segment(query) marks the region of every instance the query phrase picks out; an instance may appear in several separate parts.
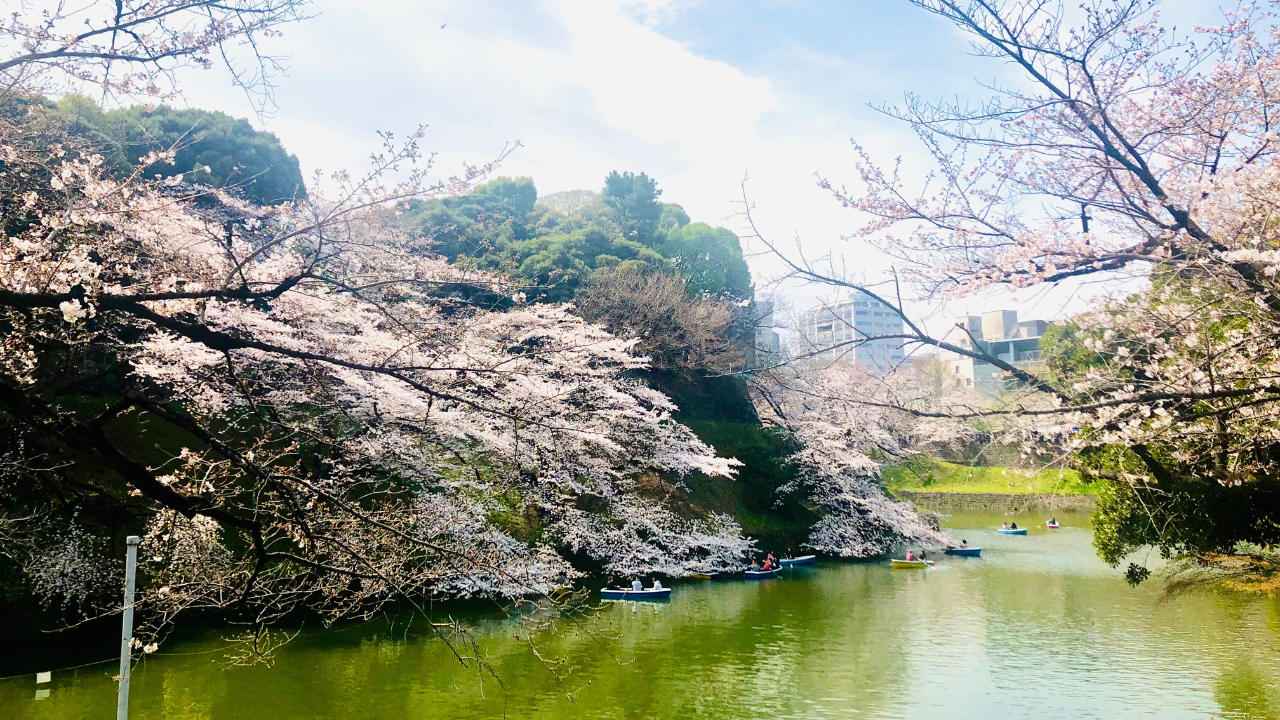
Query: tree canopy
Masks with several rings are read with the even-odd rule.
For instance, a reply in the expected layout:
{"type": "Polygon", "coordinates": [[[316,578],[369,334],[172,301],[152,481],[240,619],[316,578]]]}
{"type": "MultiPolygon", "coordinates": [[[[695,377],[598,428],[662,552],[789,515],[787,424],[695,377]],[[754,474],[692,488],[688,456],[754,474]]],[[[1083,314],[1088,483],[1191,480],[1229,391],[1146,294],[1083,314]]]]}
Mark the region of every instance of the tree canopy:
{"type": "Polygon", "coordinates": [[[171,161],[155,162],[141,169],[148,179],[180,177],[187,182],[221,188],[238,187],[248,199],[260,204],[276,204],[307,196],[297,157],[287,152],[273,133],[256,130],[246,119],[237,119],[220,112],[193,109],[181,110],[162,105],[152,108],[140,106],[104,111],[84,96],[68,95],[57,101],[58,114],[68,122],[71,131],[90,140],[98,149],[117,176],[127,176],[142,157],[154,151],[177,150],[171,161]]]}
{"type": "MultiPolygon", "coordinates": [[[[648,362],[630,351],[631,342],[573,315],[568,305],[528,304],[503,276],[445,261],[393,219],[399,197],[448,194],[457,181],[431,182],[422,170],[385,189],[379,178],[420,158],[416,138],[384,147],[369,175],[340,183],[335,194],[270,209],[220,191],[135,178],[120,182],[103,175],[103,159],[66,136],[62,154],[47,153],[46,135],[26,125],[0,125],[0,143],[10,150],[0,181],[19,202],[4,203],[0,263],[0,519],[23,518],[24,542],[6,548],[54,598],[76,604],[102,597],[112,578],[100,538],[132,531],[144,537],[144,617],[152,634],[186,609],[251,608],[259,624],[304,607],[330,618],[370,612],[393,598],[515,596],[552,592],[586,564],[619,573],[660,572],[671,575],[737,567],[751,547],[730,518],[709,514],[687,518],[645,492],[653,477],[701,473],[729,477],[737,461],[720,457],[671,417],[674,405],[635,376],[648,362]],[[473,286],[479,296],[516,298],[513,306],[470,302],[451,288],[473,286]]],[[[482,202],[529,208],[527,186],[509,180],[474,195],[482,202]]]]}
{"type": "MultiPolygon", "coordinates": [[[[688,278],[691,291],[696,294],[742,299],[751,297],[752,281],[737,235],[725,228],[714,228],[704,223],[674,224],[667,229],[658,250],[681,274],[688,278]]],[[[673,219],[687,218],[679,206],[669,206],[673,219]]],[[[663,218],[669,217],[665,208],[663,218]]]]}
{"type": "Polygon", "coordinates": [[[662,193],[657,187],[656,181],[643,172],[639,174],[613,171],[606,178],[601,198],[605,205],[614,211],[614,217],[619,225],[624,238],[645,242],[653,238],[663,211],[663,205],[657,200],[662,193]]]}
{"type": "Polygon", "coordinates": [[[662,192],[647,174],[610,172],[600,193],[573,191],[559,194],[549,202],[540,202],[532,178],[499,178],[479,186],[469,195],[411,203],[406,217],[409,224],[435,240],[442,255],[455,262],[471,263],[478,268],[505,271],[538,287],[531,292],[548,301],[570,301],[595,272],[625,266],[642,271],[684,275],[690,294],[736,301],[751,298],[753,282],[736,234],[728,230],[692,222],[680,205],[658,202],[662,192]]]}
{"type": "MultiPolygon", "coordinates": [[[[641,338],[617,336],[569,301],[586,282],[600,319],[633,336],[667,324],[648,344],[676,365],[731,355],[720,336],[752,287],[734,234],[695,223],[679,206],[660,203],[657,184],[644,174],[611,173],[601,193],[573,192],[541,206],[530,178],[488,179],[504,156],[436,181],[416,132],[399,141],[386,134],[365,175],[341,174],[307,198],[292,183],[297,166],[272,137],[219,113],[138,107],[105,113],[80,97],[48,104],[52,86],[40,79],[56,70],[115,91],[160,94],[176,63],[204,64],[220,43],[268,34],[299,10],[294,0],[246,0],[233,8],[197,3],[130,7],[127,33],[118,3],[90,2],[73,15],[19,8],[0,35],[18,55],[1,64],[0,128],[0,418],[0,576],[20,575],[36,597],[83,617],[120,609],[120,554],[127,535],[142,536],[138,612],[146,645],[187,611],[206,611],[242,622],[250,652],[269,650],[263,627],[305,610],[327,620],[370,615],[394,600],[422,606],[426,598],[538,596],[564,610],[570,581],[591,571],[680,575],[741,569],[755,546],[731,515],[683,501],[682,476],[732,479],[740,462],[718,453],[675,418],[676,405],[642,378],[651,361],[634,350],[641,338]],[[653,303],[644,327],[628,326],[637,303],[653,303]],[[120,31],[126,56],[104,39],[120,31]],[[246,13],[245,23],[227,25],[227,13],[246,13]]],[[[882,551],[892,528],[877,517],[910,510],[883,502],[868,516],[857,509],[875,494],[851,487],[835,491],[822,505],[842,519],[821,547],[856,554],[882,551]],[[860,519],[873,523],[870,541],[856,533],[860,519]]]]}
{"type": "MultiPolygon", "coordinates": [[[[852,235],[897,258],[892,285],[931,300],[1089,280],[1109,282],[1108,272],[1144,276],[1147,286],[1101,297],[1043,344],[1047,366],[998,357],[966,339],[964,328],[930,328],[892,302],[906,329],[896,342],[938,349],[988,363],[1019,387],[981,406],[942,413],[980,423],[996,419],[1030,450],[1047,446],[1106,481],[1096,538],[1102,557],[1115,565],[1143,545],[1200,563],[1274,546],[1280,535],[1280,391],[1280,234],[1275,219],[1280,211],[1280,158],[1275,149],[1276,86],[1280,83],[1280,41],[1269,6],[1246,5],[1225,12],[1221,24],[1183,34],[1161,25],[1153,2],[1086,3],[1077,14],[1060,3],[1023,1],[911,0],[972,38],[976,52],[1019,69],[1027,83],[978,106],[908,97],[904,107],[890,111],[914,130],[935,167],[924,189],[912,189],[898,166],[877,164],[872,150],[856,144],[856,187],[820,180],[839,205],[858,211],[861,224],[852,235]]],[[[884,302],[874,286],[762,238],[802,281],[864,293],[884,302]]],[[[1232,567],[1259,567],[1280,573],[1280,554],[1236,563],[1232,567]]],[[[1133,564],[1128,578],[1141,581],[1148,569],[1133,564]]],[[[859,335],[850,346],[886,339],[859,335]]]]}

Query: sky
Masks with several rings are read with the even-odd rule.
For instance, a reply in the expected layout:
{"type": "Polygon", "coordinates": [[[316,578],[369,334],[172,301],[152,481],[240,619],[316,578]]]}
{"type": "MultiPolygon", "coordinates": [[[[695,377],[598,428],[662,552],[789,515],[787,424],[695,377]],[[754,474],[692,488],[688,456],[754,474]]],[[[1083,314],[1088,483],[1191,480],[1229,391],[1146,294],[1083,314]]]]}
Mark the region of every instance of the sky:
{"type": "MultiPolygon", "coordinates": [[[[901,156],[910,173],[925,170],[921,150],[908,129],[875,108],[900,103],[906,91],[931,99],[983,99],[980,82],[1016,82],[1009,66],[969,55],[968,41],[955,28],[902,0],[319,0],[314,19],[289,27],[266,48],[287,58],[288,75],[279,79],[273,116],[254,120],[298,156],[305,172],[361,169],[378,144],[377,130],[406,134],[425,124],[424,148],[437,153],[441,175],[453,174],[464,162],[486,162],[515,140],[523,145],[504,162],[499,175],[534,177],[540,195],[577,188],[598,189],[609,170],[643,171],[658,180],[665,201],[682,204],[694,219],[744,233],[740,214],[745,189],[761,233],[814,259],[830,253],[852,273],[882,278],[890,262],[861,242],[842,240],[860,221],[816,186],[817,176],[854,185],[852,137],[885,163],[901,156]]],[[[1053,319],[1078,308],[1081,294],[991,296],[952,302],[940,316],[1016,306],[1026,318],[1053,319]]],[[[184,79],[182,104],[253,118],[253,107],[220,70],[194,72],[184,79]]],[[[1164,13],[1179,21],[1211,21],[1214,4],[1200,0],[1166,3],[1164,13]]],[[[781,272],[778,260],[762,253],[749,260],[759,287],[781,272]]],[[[823,291],[789,285],[783,291],[799,310],[812,306],[823,291]]]]}

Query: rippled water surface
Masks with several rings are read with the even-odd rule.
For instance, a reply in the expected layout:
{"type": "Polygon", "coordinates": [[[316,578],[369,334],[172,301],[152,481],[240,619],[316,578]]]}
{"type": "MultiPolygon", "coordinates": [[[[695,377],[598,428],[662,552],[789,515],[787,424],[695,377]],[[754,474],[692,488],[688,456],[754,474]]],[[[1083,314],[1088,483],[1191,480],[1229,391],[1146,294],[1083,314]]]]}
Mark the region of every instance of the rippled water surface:
{"type": "MultiPolygon", "coordinates": [[[[482,620],[478,645],[502,683],[461,667],[442,644],[400,621],[304,632],[281,652],[273,667],[227,667],[217,636],[171,643],[163,649],[174,654],[150,658],[135,671],[131,717],[229,720],[459,718],[526,718],[1200,718],[1280,718],[1280,605],[1269,599],[1206,590],[1162,599],[1156,581],[1134,590],[1094,556],[1083,517],[1054,532],[1034,528],[1028,537],[1008,537],[986,530],[1005,518],[956,515],[947,522],[957,535],[984,549],[982,560],[946,558],[930,571],[892,571],[887,564],[829,563],[768,582],[721,581],[677,584],[671,603],[613,604],[588,629],[539,640],[544,657],[566,656],[575,669],[559,681],[531,654],[518,623],[482,620]]],[[[0,681],[0,718],[111,718],[115,701],[110,665],[56,673],[52,684],[36,686],[32,676],[0,681]]]]}

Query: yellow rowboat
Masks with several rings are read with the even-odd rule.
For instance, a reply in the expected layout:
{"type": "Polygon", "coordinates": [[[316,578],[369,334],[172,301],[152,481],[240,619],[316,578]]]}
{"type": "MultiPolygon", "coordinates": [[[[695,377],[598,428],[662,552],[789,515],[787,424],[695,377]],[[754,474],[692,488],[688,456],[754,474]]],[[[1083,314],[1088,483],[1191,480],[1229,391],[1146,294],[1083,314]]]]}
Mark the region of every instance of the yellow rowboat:
{"type": "Polygon", "coordinates": [[[891,559],[893,569],[924,569],[933,566],[934,562],[925,560],[909,560],[891,559]]]}
{"type": "Polygon", "coordinates": [[[694,573],[688,576],[693,579],[709,580],[712,579],[712,575],[703,573],[694,573]]]}

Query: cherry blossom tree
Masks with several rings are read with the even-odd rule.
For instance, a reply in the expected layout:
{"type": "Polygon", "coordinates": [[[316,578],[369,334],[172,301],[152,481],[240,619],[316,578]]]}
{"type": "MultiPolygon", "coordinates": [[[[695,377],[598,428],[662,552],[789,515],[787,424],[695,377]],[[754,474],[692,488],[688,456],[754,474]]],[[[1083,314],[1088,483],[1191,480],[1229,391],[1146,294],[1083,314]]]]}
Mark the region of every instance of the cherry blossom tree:
{"type": "MultiPolygon", "coordinates": [[[[433,253],[431,239],[406,231],[399,215],[410,200],[465,193],[504,157],[437,181],[419,131],[403,139],[386,134],[367,174],[318,177],[305,200],[273,207],[256,206],[229,192],[139,176],[118,180],[105,173],[101,156],[66,131],[41,103],[8,100],[0,117],[0,480],[4,522],[30,540],[22,559],[37,590],[52,600],[87,601],[118,569],[106,541],[131,531],[141,535],[143,645],[190,608],[228,612],[250,625],[256,650],[271,622],[304,607],[328,619],[369,614],[393,600],[420,605],[427,598],[555,596],[588,565],[619,573],[716,571],[741,566],[751,544],[727,516],[681,514],[648,491],[647,476],[675,486],[689,472],[728,477],[735,467],[672,419],[672,401],[635,379],[648,363],[624,340],[558,306],[528,305],[523,290],[501,276],[453,266],[433,253]]],[[[54,31],[28,47],[28,66],[50,52],[67,72],[106,79],[116,59],[146,73],[165,72],[153,42],[172,30],[166,57],[195,58],[235,35],[222,13],[239,5],[174,4],[122,7],[156,23],[152,35],[134,40],[155,52],[107,58],[86,49],[101,33],[43,52],[54,31]],[[190,37],[170,19],[197,10],[212,17],[209,34],[190,37]]],[[[244,5],[265,18],[294,5],[244,5]]],[[[172,160],[172,151],[139,159],[139,168],[172,160]]]]}
{"type": "Polygon", "coordinates": [[[172,97],[177,91],[177,72],[188,67],[208,69],[220,61],[230,71],[233,82],[254,99],[260,113],[271,108],[274,77],[284,70],[280,59],[267,53],[262,42],[280,34],[280,26],[306,18],[308,0],[92,0],[80,4],[57,0],[26,6],[0,20],[0,86],[7,96],[81,89],[99,92],[104,99],[127,97],[172,97]]]}
{"type": "Polygon", "coordinates": [[[33,450],[104,470],[75,501],[94,504],[102,494],[126,512],[139,512],[113,486],[160,510],[146,537],[157,578],[171,578],[152,597],[183,605],[242,602],[285,612],[302,599],[334,613],[414,594],[520,594],[547,590],[576,571],[548,548],[561,546],[588,554],[618,572],[689,572],[695,567],[733,565],[749,547],[726,518],[682,519],[637,493],[633,476],[641,472],[731,474],[732,467],[671,418],[672,403],[627,375],[646,366],[626,342],[572,315],[566,307],[524,306],[502,278],[455,269],[397,228],[392,207],[405,197],[457,191],[488,168],[428,186],[419,170],[392,188],[378,177],[417,158],[416,137],[386,148],[369,177],[336,180],[342,194],[286,209],[253,207],[211,190],[104,181],[96,156],[42,156],[11,142],[4,181],[23,202],[10,208],[0,263],[0,300],[6,332],[1,399],[9,428],[33,450]],[[112,429],[124,417],[161,424],[175,435],[150,462],[138,458],[112,429]],[[535,548],[504,533],[490,516],[511,511],[532,515],[544,541],[535,548]],[[90,386],[91,407],[70,407],[60,399],[90,386]]]}
{"type": "MultiPolygon", "coordinates": [[[[1273,542],[1271,502],[1233,532],[1203,533],[1189,508],[1232,507],[1274,494],[1277,405],[1275,348],[1280,347],[1280,296],[1275,215],[1277,199],[1276,117],[1280,40],[1271,1],[1226,11],[1220,24],[1176,33],[1162,25],[1153,0],[1101,0],[1070,8],[1061,3],[975,0],[913,0],[913,4],[950,22],[971,37],[975,54],[1004,63],[1022,77],[981,106],[925,102],[915,96],[884,112],[909,124],[934,163],[922,183],[912,183],[900,163],[884,168],[856,141],[858,184],[850,189],[823,178],[819,185],[862,219],[851,238],[870,243],[896,258],[898,275],[922,299],[955,298],[998,287],[1025,288],[1117,276],[1147,279],[1143,289],[1118,294],[1074,321],[1074,345],[1052,372],[1037,373],[953,340],[958,330],[932,334],[888,297],[903,315],[906,345],[944,349],[993,364],[1027,391],[992,407],[948,416],[1014,418],[1036,437],[1057,436],[1100,474],[1118,481],[1114,520],[1128,531],[1100,535],[1104,557],[1116,563],[1137,545],[1158,545],[1166,552],[1230,552],[1240,541],[1273,542]]],[[[812,261],[769,244],[802,281],[883,294],[838,272],[832,262],[812,261]]]]}
{"type": "Polygon", "coordinates": [[[930,393],[911,373],[880,374],[849,359],[822,361],[809,358],[782,364],[753,378],[750,388],[762,421],[786,429],[800,447],[788,460],[797,470],[796,479],[779,489],[780,496],[799,492],[823,515],[811,530],[807,546],[817,551],[842,557],[878,557],[901,545],[941,546],[949,539],[939,529],[936,517],[920,514],[912,505],[889,498],[878,478],[883,466],[904,462],[926,444],[952,444],[971,433],[967,423],[944,417],[948,408],[960,399],[949,394],[930,393]],[[902,410],[906,406],[938,416],[921,417],[902,410]]]}

